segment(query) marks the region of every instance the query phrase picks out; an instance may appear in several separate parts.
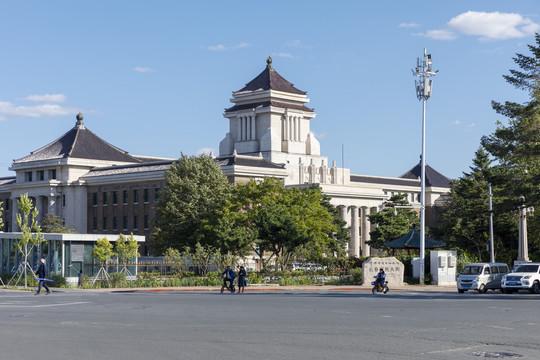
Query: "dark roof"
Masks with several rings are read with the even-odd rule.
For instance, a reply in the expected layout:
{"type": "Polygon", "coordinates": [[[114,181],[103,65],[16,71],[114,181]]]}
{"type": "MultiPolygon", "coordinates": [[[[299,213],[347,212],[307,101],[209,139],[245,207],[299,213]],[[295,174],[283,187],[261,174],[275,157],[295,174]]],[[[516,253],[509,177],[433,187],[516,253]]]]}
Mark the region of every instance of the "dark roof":
{"type": "Polygon", "coordinates": [[[280,164],[271,162],[259,157],[242,156],[232,155],[231,156],[219,157],[215,159],[219,166],[224,166],[237,165],[241,166],[260,167],[273,168],[277,168],[281,169],[285,168],[285,164],[280,164]]]}
{"type": "Polygon", "coordinates": [[[173,162],[178,160],[166,160],[168,161],[146,162],[142,164],[125,165],[111,166],[107,167],[95,168],[88,172],[83,178],[90,177],[113,175],[124,174],[128,174],[144,172],[160,171],[164,171],[168,170],[173,162]]]}
{"type": "Polygon", "coordinates": [[[4,185],[8,184],[15,183],[16,179],[16,177],[4,177],[0,178],[0,185],[4,185]]]}
{"type": "Polygon", "coordinates": [[[143,160],[130,155],[126,152],[110,144],[99,137],[89,130],[85,128],[82,122],[78,124],[58,139],[24,157],[14,161],[15,163],[65,158],[78,158],[126,162],[139,163],[143,160]]]}
{"type": "MultiPolygon", "coordinates": [[[[396,249],[410,249],[408,248],[419,249],[420,247],[420,235],[419,231],[413,228],[410,232],[396,239],[384,242],[383,244],[384,246],[396,249]]],[[[425,248],[436,248],[445,247],[446,243],[426,237],[425,238],[425,248]]]]}
{"type": "Polygon", "coordinates": [[[271,106],[289,109],[300,110],[308,112],[314,112],[314,109],[306,107],[305,105],[291,104],[286,103],[282,102],[270,101],[266,101],[262,102],[252,103],[247,104],[235,105],[230,108],[224,110],[227,112],[257,108],[262,108],[266,107],[271,106]]]}
{"type": "Polygon", "coordinates": [[[406,186],[420,186],[420,181],[416,179],[391,178],[381,177],[369,176],[359,175],[350,175],[350,182],[359,182],[379,184],[395,185],[406,186]]]}
{"type": "MultiPolygon", "coordinates": [[[[450,179],[438,172],[428,165],[426,164],[425,168],[426,182],[426,186],[443,187],[450,188],[450,179]]],[[[421,176],[421,164],[419,163],[409,171],[400,176],[400,178],[413,179],[419,179],[421,176]]]]}
{"type": "Polygon", "coordinates": [[[242,92],[265,90],[273,90],[297,94],[305,95],[307,93],[294,87],[294,84],[291,83],[278,74],[276,70],[272,66],[272,59],[269,57],[267,60],[267,67],[256,77],[242,88],[234,93],[235,94],[242,92]]]}

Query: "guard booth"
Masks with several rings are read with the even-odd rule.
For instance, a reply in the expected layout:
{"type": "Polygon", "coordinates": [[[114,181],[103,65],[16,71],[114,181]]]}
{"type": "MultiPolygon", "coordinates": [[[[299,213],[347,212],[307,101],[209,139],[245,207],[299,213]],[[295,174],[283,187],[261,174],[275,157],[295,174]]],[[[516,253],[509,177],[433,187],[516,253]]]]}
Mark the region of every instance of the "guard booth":
{"type": "MultiPolygon", "coordinates": [[[[66,278],[77,278],[79,271],[82,270],[85,275],[94,275],[99,269],[101,265],[97,264],[91,253],[94,246],[99,239],[107,238],[112,244],[119,238],[119,234],[63,234],[43,233],[44,240],[39,246],[35,246],[28,258],[28,262],[32,269],[36,269],[40,258],[44,258],[51,274],[56,274],[66,278]]],[[[18,238],[23,234],[19,232],[9,233],[0,232],[0,272],[15,273],[21,264],[21,256],[16,246],[18,238]]],[[[137,275],[137,258],[131,260],[128,267],[131,273],[137,275]]],[[[133,235],[133,239],[139,243],[144,243],[146,236],[133,235]]],[[[114,260],[109,266],[118,266],[114,260]]]]}

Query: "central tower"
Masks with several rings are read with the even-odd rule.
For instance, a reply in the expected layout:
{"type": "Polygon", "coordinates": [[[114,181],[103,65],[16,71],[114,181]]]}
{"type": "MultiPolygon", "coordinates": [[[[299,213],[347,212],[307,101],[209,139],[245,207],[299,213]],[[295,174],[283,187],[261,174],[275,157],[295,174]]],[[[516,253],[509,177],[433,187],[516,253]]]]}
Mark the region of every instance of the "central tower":
{"type": "Polygon", "coordinates": [[[234,92],[231,101],[235,105],[225,110],[224,117],[229,119],[229,131],[221,142],[219,151],[221,156],[231,155],[235,152],[240,155],[263,156],[264,159],[275,163],[298,164],[299,162],[310,163],[312,159],[321,162],[320,146],[310,129],[310,120],[315,117],[314,110],[305,106],[309,101],[305,92],[298,89],[291,83],[282,77],[272,66],[272,59],[268,56],[266,68],[256,77],[239,90],[234,92]]]}

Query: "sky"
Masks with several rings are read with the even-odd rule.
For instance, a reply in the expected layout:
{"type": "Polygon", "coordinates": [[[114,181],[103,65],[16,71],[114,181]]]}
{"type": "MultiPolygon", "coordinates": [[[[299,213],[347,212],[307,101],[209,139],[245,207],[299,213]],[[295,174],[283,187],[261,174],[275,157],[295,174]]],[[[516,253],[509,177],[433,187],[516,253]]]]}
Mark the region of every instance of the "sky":
{"type": "Polygon", "coordinates": [[[13,176],[9,168],[13,161],[55,140],[74,126],[76,113],[83,112],[85,126],[103,139],[131,154],[173,158],[213,151],[219,154],[219,144],[229,130],[228,119],[223,117],[224,109],[231,106],[232,92],[238,90],[264,70],[268,55],[280,75],[308,94],[308,106],[315,109],[316,116],[311,122],[311,129],[321,144],[321,154],[350,169],[352,174],[397,177],[417,164],[421,153],[422,104],[416,97],[412,71],[425,49],[432,55],[433,69],[439,71],[433,79],[433,91],[426,108],[426,162],[447,177],[456,179],[469,169],[482,136],[493,133],[499,120],[506,125],[507,120],[493,111],[491,101],[528,102],[528,94],[507,84],[502,76],[517,68],[512,59],[516,53],[530,55],[527,44],[534,44],[534,32],[540,32],[540,6],[537,0],[379,1],[164,1],[38,1],[0,2],[0,140],[0,177],[13,176]]]}

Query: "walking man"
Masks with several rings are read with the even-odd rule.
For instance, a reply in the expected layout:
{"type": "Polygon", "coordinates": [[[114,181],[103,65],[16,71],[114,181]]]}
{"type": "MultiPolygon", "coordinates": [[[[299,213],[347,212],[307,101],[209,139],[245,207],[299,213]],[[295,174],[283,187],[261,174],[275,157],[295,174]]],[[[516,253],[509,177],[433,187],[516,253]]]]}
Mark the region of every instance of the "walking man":
{"type": "Polygon", "coordinates": [[[39,295],[42,287],[44,287],[47,292],[46,295],[50,294],[50,291],[48,287],[45,282],[45,278],[47,277],[48,273],[47,268],[45,265],[45,259],[42,258],[40,261],[40,264],[37,271],[37,275],[39,279],[38,289],[35,295],[39,295]]]}

